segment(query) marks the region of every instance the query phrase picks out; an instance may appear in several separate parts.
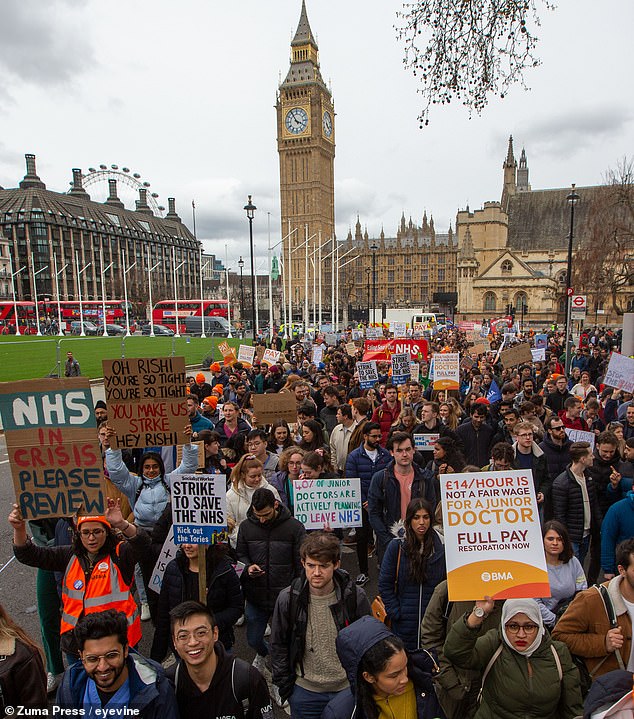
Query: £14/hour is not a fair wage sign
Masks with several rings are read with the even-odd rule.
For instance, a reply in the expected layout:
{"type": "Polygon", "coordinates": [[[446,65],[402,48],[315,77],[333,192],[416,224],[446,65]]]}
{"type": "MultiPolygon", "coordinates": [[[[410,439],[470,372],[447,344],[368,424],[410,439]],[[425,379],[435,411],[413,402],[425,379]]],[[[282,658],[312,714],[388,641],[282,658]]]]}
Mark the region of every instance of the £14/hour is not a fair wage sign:
{"type": "Polygon", "coordinates": [[[500,472],[480,472],[440,475],[449,601],[472,601],[489,596],[495,599],[545,597],[551,596],[532,472],[528,470],[511,470],[500,472]]]}

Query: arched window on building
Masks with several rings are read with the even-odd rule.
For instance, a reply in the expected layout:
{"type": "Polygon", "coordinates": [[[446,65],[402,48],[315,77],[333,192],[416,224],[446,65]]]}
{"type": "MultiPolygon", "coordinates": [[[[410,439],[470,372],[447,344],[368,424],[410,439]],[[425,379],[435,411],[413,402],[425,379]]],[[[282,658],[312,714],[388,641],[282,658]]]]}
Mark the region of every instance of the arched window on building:
{"type": "Polygon", "coordinates": [[[559,285],[565,285],[566,279],[566,270],[559,272],[556,278],[559,285]]]}
{"type": "Polygon", "coordinates": [[[503,275],[509,275],[512,273],[513,265],[509,260],[506,260],[502,262],[501,267],[501,271],[503,275]]]}
{"type": "Polygon", "coordinates": [[[522,305],[528,306],[528,300],[527,296],[525,292],[518,292],[515,296],[514,302],[515,310],[518,315],[522,313],[522,305]]]}
{"type": "Polygon", "coordinates": [[[484,296],[484,304],[483,306],[484,312],[496,312],[496,297],[495,293],[491,292],[487,292],[484,296]]]}
{"type": "Polygon", "coordinates": [[[634,312],[634,297],[628,299],[626,309],[627,312],[634,312]]]}
{"type": "Polygon", "coordinates": [[[566,297],[561,297],[558,301],[558,313],[563,314],[567,313],[566,312],[566,297]]]}

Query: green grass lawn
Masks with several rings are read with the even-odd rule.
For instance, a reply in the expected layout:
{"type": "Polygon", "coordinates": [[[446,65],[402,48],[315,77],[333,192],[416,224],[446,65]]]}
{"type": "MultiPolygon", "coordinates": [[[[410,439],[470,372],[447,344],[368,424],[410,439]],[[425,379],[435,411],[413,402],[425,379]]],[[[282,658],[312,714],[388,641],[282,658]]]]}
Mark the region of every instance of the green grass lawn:
{"type": "MultiPolygon", "coordinates": [[[[42,378],[57,370],[58,353],[57,346],[60,339],[59,355],[62,365],[62,374],[67,351],[71,351],[80,364],[83,376],[97,378],[103,376],[101,359],[115,359],[123,356],[130,357],[184,356],[187,365],[200,365],[204,357],[213,353],[213,359],[221,361],[221,354],[217,348],[224,338],[182,338],[138,336],[126,338],[106,337],[70,337],[56,338],[29,336],[1,336],[0,341],[0,381],[4,382],[13,380],[42,378]]],[[[240,344],[252,344],[251,340],[229,339],[229,344],[237,348],[240,344]]]]}

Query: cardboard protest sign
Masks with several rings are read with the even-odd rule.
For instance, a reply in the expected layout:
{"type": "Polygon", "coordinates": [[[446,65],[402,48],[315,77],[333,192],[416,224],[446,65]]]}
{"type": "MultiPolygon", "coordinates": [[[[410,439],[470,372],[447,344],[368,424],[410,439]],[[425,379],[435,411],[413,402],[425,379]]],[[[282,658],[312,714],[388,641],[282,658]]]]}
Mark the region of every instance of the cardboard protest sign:
{"type": "Polygon", "coordinates": [[[434,357],[433,389],[459,389],[460,385],[460,372],[459,365],[460,357],[458,353],[436,353],[434,357]]]}
{"type": "Polygon", "coordinates": [[[473,346],[468,349],[469,355],[478,357],[480,354],[485,354],[490,348],[488,342],[486,343],[480,343],[473,346]]]}
{"type": "Polygon", "coordinates": [[[344,478],[342,479],[306,479],[294,481],[294,517],[304,525],[307,530],[321,529],[327,524],[330,528],[357,527],[362,526],[360,478],[344,478]]]}
{"type": "Polygon", "coordinates": [[[376,361],[369,361],[367,362],[357,362],[356,367],[359,378],[359,384],[361,389],[368,389],[373,388],[378,381],[378,370],[376,361]]]}
{"type": "Polygon", "coordinates": [[[256,348],[256,361],[260,363],[261,363],[265,351],[265,347],[261,345],[257,345],[256,348]]]}
{"type": "Polygon", "coordinates": [[[610,358],[604,381],[606,386],[620,389],[630,393],[634,393],[634,359],[628,357],[624,355],[613,352],[610,358]]]}
{"type": "Polygon", "coordinates": [[[533,359],[530,346],[527,342],[518,344],[508,349],[504,350],[500,353],[500,360],[505,368],[513,367],[525,363],[531,363],[533,359]]]}
{"type": "Polygon", "coordinates": [[[440,436],[440,434],[436,433],[422,433],[413,435],[414,441],[414,446],[416,450],[425,451],[433,450],[433,448],[440,436]]]}
{"type": "Polygon", "coordinates": [[[223,361],[225,365],[230,365],[234,364],[237,360],[234,350],[228,343],[227,341],[223,341],[218,344],[218,348],[221,353],[223,357],[223,361]]]}
{"type": "Polygon", "coordinates": [[[357,347],[355,343],[353,342],[347,342],[345,346],[346,352],[348,355],[353,357],[356,356],[357,347]]]}
{"type": "Polygon", "coordinates": [[[389,326],[391,334],[393,333],[394,338],[399,338],[406,337],[407,331],[407,322],[398,321],[396,322],[390,322],[389,326]]]}
{"type": "Polygon", "coordinates": [[[390,361],[391,354],[396,354],[409,353],[412,360],[417,360],[420,354],[427,360],[428,352],[428,342],[424,339],[413,340],[405,339],[393,339],[389,340],[382,339],[378,340],[366,340],[364,344],[364,351],[363,360],[390,361]]]}
{"type": "Polygon", "coordinates": [[[569,428],[565,428],[565,432],[568,438],[573,442],[588,442],[590,445],[592,450],[594,450],[595,440],[595,434],[592,432],[587,432],[582,430],[578,430],[569,428]]]}
{"type": "Polygon", "coordinates": [[[289,392],[281,392],[283,393],[258,394],[253,396],[253,411],[259,427],[271,423],[278,418],[284,419],[288,422],[295,422],[297,419],[297,404],[294,393],[289,392]]]}
{"type": "Polygon", "coordinates": [[[410,379],[411,375],[410,357],[409,353],[405,354],[393,354],[391,358],[392,376],[392,384],[403,384],[410,379]]]}
{"type": "Polygon", "coordinates": [[[313,345],[312,352],[312,362],[317,365],[323,361],[323,357],[324,349],[322,345],[316,345],[313,345]]]}
{"type": "Polygon", "coordinates": [[[225,533],[227,524],[226,489],[226,479],[224,474],[175,475],[171,483],[171,494],[174,540],[175,544],[208,544],[213,542],[216,534],[225,533]]]}
{"type": "Polygon", "coordinates": [[[82,514],[103,514],[107,505],[103,487],[103,467],[93,407],[93,401],[88,378],[75,377],[57,380],[41,379],[4,383],[0,384],[0,410],[17,503],[24,519],[66,517],[78,512],[82,514]]]}
{"type": "Polygon", "coordinates": [[[266,364],[270,366],[275,364],[280,360],[281,352],[268,348],[266,348],[263,353],[261,360],[261,364],[266,364]]]}
{"type": "Polygon", "coordinates": [[[550,588],[544,553],[540,522],[531,470],[510,470],[497,472],[480,472],[440,475],[449,601],[471,601],[490,596],[494,599],[542,597],[550,597],[550,588]]]}
{"type": "Polygon", "coordinates": [[[467,370],[471,369],[476,363],[475,360],[468,356],[465,356],[461,358],[460,365],[460,369],[467,370]]]}
{"type": "Polygon", "coordinates": [[[161,551],[157,560],[149,583],[148,588],[158,594],[160,594],[161,587],[166,567],[169,562],[175,558],[177,550],[177,546],[174,540],[174,531],[172,526],[163,544],[161,551]]]}
{"type": "Polygon", "coordinates": [[[546,349],[544,347],[531,349],[532,361],[536,362],[537,361],[545,361],[546,359],[545,352],[546,354],[546,349]]]}
{"type": "Polygon", "coordinates": [[[247,366],[252,366],[254,361],[256,348],[252,346],[244,345],[239,345],[238,357],[238,361],[247,366]]]}
{"type": "Polygon", "coordinates": [[[109,414],[108,423],[117,432],[111,443],[113,449],[176,445],[189,441],[183,431],[188,422],[185,385],[186,380],[185,361],[184,357],[163,357],[159,358],[131,358],[102,361],[106,399],[109,414]]]}

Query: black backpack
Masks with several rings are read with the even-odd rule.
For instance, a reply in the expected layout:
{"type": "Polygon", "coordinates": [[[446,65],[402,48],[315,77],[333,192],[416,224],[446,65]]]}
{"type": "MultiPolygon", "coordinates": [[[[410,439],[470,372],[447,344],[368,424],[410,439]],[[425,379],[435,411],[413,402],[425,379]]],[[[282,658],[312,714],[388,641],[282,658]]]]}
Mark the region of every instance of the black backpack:
{"type": "MultiPolygon", "coordinates": [[[[251,665],[245,661],[234,657],[232,662],[231,671],[231,683],[232,691],[235,701],[242,705],[243,713],[245,718],[248,714],[250,703],[249,699],[250,687],[250,671],[251,665]]],[[[174,680],[174,692],[178,689],[179,675],[181,667],[181,662],[178,662],[175,673],[174,680]]]]}

